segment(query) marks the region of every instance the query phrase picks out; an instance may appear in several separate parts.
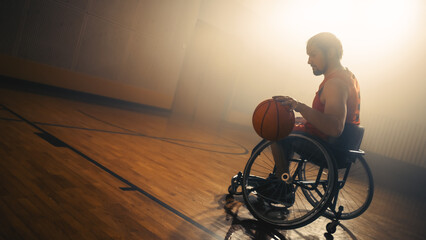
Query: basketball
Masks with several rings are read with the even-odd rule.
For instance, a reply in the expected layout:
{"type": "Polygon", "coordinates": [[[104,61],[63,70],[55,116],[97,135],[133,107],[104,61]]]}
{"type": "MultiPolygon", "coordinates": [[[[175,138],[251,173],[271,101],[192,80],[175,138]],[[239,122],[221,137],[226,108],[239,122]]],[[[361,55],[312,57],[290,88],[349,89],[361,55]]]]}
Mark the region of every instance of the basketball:
{"type": "Polygon", "coordinates": [[[268,140],[273,141],[277,141],[284,138],[288,136],[292,130],[295,122],[295,118],[293,110],[290,110],[289,106],[284,106],[279,102],[272,99],[267,99],[259,104],[254,111],[252,119],[253,126],[257,134],[261,137],[268,140]]]}

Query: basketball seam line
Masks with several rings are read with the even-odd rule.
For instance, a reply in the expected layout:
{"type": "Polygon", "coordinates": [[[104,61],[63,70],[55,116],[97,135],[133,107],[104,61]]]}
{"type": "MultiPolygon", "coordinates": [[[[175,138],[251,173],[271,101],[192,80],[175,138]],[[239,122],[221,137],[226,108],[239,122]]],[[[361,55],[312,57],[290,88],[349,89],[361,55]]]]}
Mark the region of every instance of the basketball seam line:
{"type": "Polygon", "coordinates": [[[262,137],[263,137],[263,128],[264,120],[266,116],[271,104],[269,103],[271,102],[268,102],[268,106],[264,114],[262,119],[260,132],[262,137]]]}

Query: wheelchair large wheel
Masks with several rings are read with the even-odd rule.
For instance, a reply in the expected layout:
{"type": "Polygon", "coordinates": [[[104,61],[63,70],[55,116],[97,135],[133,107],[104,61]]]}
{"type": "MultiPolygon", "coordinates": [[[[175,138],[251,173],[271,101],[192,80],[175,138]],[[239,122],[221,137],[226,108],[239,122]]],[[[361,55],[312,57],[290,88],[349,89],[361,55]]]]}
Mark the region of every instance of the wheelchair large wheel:
{"type": "MultiPolygon", "coordinates": [[[[338,187],[337,202],[332,204],[337,208],[343,205],[343,210],[340,219],[349,219],[356,218],[367,210],[373,198],[374,190],[374,185],[372,173],[366,161],[362,155],[357,155],[352,161],[349,168],[339,169],[338,172],[338,187]]],[[[334,217],[334,214],[329,208],[324,214],[324,216],[331,219],[334,217]]]]}
{"type": "Polygon", "coordinates": [[[242,189],[244,199],[247,207],[253,216],[260,221],[273,225],[278,228],[285,229],[297,228],[306,225],[318,218],[326,209],[330,203],[334,195],[337,183],[337,171],[335,162],[329,154],[322,144],[312,138],[299,134],[291,134],[281,142],[286,152],[286,157],[289,161],[290,165],[289,170],[290,180],[285,183],[279,176],[275,176],[275,162],[272,153],[271,145],[273,142],[264,140],[257,145],[247,163],[243,174],[242,189]],[[311,193],[317,197],[318,201],[312,202],[308,201],[305,196],[307,192],[311,193]],[[288,200],[290,190],[292,193],[292,199],[288,200]],[[302,169],[304,170],[303,177],[300,173],[302,169]]]}

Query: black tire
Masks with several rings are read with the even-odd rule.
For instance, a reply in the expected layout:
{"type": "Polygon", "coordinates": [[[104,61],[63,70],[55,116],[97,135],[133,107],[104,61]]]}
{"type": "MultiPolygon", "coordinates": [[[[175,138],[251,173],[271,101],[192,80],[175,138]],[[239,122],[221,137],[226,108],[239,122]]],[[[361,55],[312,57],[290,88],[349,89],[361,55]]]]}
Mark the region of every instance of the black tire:
{"type": "Polygon", "coordinates": [[[280,192],[285,183],[278,179],[270,180],[275,170],[275,163],[270,147],[273,142],[263,140],[254,150],[246,165],[243,175],[242,188],[243,196],[247,207],[253,216],[260,221],[273,225],[278,228],[283,229],[291,229],[301,227],[310,223],[318,218],[326,209],[330,203],[335,191],[337,183],[337,170],[335,162],[328,153],[324,146],[314,139],[301,134],[292,134],[280,142],[287,150],[290,161],[290,171],[289,173],[292,178],[291,184],[294,191],[294,204],[290,205],[284,205],[280,204],[280,197],[277,193],[277,200],[258,194],[256,190],[268,184],[274,185],[274,191],[280,192]],[[306,191],[317,191],[322,191],[321,196],[316,202],[312,203],[305,198],[306,191]],[[302,168],[305,172],[305,177],[301,179],[299,173],[302,168]]]}
{"type": "MultiPolygon", "coordinates": [[[[355,158],[349,169],[346,181],[343,181],[347,168],[337,170],[339,178],[338,181],[338,191],[336,208],[343,206],[343,211],[340,218],[344,220],[356,218],[366,211],[370,205],[372,201],[374,193],[374,183],[371,171],[366,161],[362,155],[360,155],[355,157],[355,158]]],[[[335,217],[334,213],[328,208],[324,213],[325,217],[332,219],[335,217]]]]}

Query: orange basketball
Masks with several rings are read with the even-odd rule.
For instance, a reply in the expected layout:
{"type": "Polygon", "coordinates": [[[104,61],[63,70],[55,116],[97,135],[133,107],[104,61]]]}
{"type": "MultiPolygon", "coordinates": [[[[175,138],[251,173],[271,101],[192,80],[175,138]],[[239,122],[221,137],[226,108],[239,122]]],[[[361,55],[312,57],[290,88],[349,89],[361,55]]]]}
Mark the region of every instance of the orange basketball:
{"type": "Polygon", "coordinates": [[[252,119],[253,126],[257,134],[261,137],[268,140],[273,141],[277,141],[284,138],[289,135],[292,130],[294,126],[295,120],[294,112],[287,106],[284,106],[280,103],[272,99],[267,99],[259,104],[254,111],[252,119]]]}

